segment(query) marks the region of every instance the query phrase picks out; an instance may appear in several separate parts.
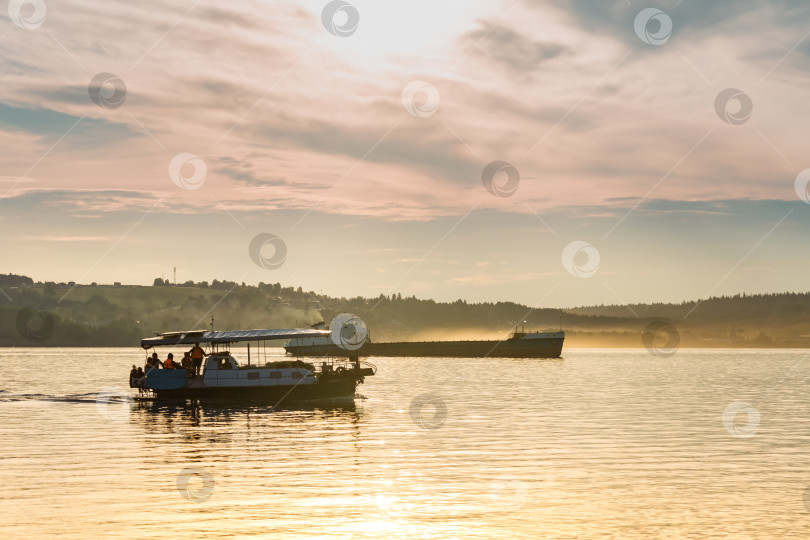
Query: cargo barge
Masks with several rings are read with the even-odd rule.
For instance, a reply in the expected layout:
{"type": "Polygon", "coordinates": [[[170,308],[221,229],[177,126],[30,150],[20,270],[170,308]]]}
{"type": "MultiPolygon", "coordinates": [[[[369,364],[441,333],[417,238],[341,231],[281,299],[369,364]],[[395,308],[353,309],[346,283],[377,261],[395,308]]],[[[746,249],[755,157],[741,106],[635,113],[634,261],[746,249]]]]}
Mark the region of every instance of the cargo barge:
{"type": "Polygon", "coordinates": [[[495,357],[520,358],[560,358],[565,337],[565,332],[519,332],[515,331],[507,339],[499,340],[425,341],[409,342],[375,342],[368,340],[356,350],[348,351],[339,347],[329,339],[320,336],[310,337],[293,337],[284,346],[287,354],[297,357],[355,357],[364,356],[401,357],[467,357],[472,358],[495,357]]]}

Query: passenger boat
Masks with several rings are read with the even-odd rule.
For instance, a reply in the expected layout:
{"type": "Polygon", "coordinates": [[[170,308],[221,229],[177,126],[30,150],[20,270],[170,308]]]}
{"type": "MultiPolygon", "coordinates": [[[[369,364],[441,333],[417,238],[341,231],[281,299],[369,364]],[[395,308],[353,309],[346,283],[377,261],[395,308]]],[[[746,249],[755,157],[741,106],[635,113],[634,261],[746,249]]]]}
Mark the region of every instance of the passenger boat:
{"type": "MultiPolygon", "coordinates": [[[[528,358],[560,358],[565,337],[565,332],[528,332],[515,330],[507,339],[497,340],[422,341],[406,342],[374,342],[368,339],[358,348],[349,352],[357,356],[412,357],[460,357],[481,358],[485,357],[528,358]]],[[[331,340],[320,335],[299,335],[290,339],[284,346],[288,354],[297,357],[320,356],[330,357],[344,355],[348,351],[343,351],[331,340]]],[[[318,323],[312,328],[326,330],[326,324],[318,323]]]]}
{"type": "Polygon", "coordinates": [[[142,378],[130,377],[130,386],[138,389],[148,397],[161,398],[196,399],[219,398],[243,401],[284,402],[314,400],[326,398],[354,396],[358,384],[363,383],[365,377],[375,375],[376,367],[372,364],[361,361],[350,351],[340,357],[324,359],[316,364],[300,360],[270,361],[260,365],[251,362],[250,342],[261,344],[269,340],[283,340],[308,337],[330,337],[329,330],[307,329],[267,329],[239,331],[206,331],[202,330],[161,333],[141,341],[142,349],[148,350],[157,347],[187,347],[199,344],[209,349],[204,360],[201,375],[195,375],[188,369],[148,368],[142,378]],[[247,342],[247,364],[240,363],[230,352],[230,345],[247,342]]]}

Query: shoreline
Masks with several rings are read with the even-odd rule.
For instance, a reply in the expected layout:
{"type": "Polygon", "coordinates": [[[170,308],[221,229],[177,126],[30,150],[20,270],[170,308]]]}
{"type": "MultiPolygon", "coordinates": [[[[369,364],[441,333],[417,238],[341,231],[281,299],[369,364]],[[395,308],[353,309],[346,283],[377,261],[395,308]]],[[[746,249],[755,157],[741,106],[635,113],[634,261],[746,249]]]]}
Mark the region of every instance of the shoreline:
{"type": "MultiPolygon", "coordinates": [[[[711,345],[699,346],[691,345],[679,346],[676,350],[688,349],[693,350],[721,349],[730,350],[759,349],[775,349],[810,350],[810,345],[806,346],[786,345],[741,345],[737,346],[721,345],[711,345]]],[[[0,350],[32,349],[33,350],[56,349],[135,349],[136,347],[128,346],[86,345],[0,345],[0,350]]],[[[614,345],[586,346],[582,345],[580,346],[568,346],[564,347],[562,356],[568,350],[592,350],[615,349],[624,349],[643,350],[647,347],[635,345],[614,345]]],[[[283,352],[284,348],[280,346],[278,347],[267,347],[267,349],[272,349],[283,352]]],[[[138,346],[137,350],[141,352],[146,352],[138,346]]],[[[379,358],[384,356],[373,356],[379,358]]],[[[480,358],[478,357],[468,357],[471,358],[480,358]]]]}

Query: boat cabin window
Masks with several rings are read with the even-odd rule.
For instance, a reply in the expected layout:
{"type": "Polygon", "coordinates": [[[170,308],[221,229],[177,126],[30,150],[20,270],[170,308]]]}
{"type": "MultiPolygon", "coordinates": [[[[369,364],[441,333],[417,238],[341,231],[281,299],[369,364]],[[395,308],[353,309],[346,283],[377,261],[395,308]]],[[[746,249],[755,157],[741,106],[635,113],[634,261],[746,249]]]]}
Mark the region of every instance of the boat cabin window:
{"type": "Polygon", "coordinates": [[[297,372],[293,372],[292,371],[291,376],[293,379],[301,379],[302,377],[301,373],[297,372]]]}
{"type": "Polygon", "coordinates": [[[269,375],[270,378],[280,378],[282,377],[282,373],[278,371],[271,371],[269,375]]]}
{"type": "Polygon", "coordinates": [[[231,359],[227,357],[223,357],[218,359],[218,369],[223,370],[232,369],[236,369],[236,366],[232,363],[231,359]]]}
{"type": "Polygon", "coordinates": [[[230,357],[226,356],[215,356],[207,358],[206,367],[207,370],[221,370],[238,369],[238,364],[235,360],[230,357]]]}
{"type": "Polygon", "coordinates": [[[219,365],[219,359],[215,358],[209,358],[206,362],[206,370],[209,371],[217,370],[219,365]]]}

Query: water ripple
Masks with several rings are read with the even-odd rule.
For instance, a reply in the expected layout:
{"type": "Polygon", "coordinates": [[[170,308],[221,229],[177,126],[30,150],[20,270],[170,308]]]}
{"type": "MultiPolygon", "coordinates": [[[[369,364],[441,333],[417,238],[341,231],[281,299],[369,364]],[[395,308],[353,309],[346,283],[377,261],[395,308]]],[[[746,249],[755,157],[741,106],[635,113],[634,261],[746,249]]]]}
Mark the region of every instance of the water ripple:
{"type": "Polygon", "coordinates": [[[0,524],[7,538],[165,537],[228,538],[234,537],[371,539],[452,538],[806,538],[810,532],[810,516],[804,502],[810,478],[808,394],[810,375],[804,351],[683,351],[665,360],[642,351],[567,351],[563,360],[374,359],[380,371],[360,388],[362,399],[289,407],[245,406],[232,408],[186,403],[143,403],[112,396],[109,412],[95,404],[100,392],[113,387],[125,391],[129,365],[141,361],[140,353],[122,349],[0,350],[11,370],[0,396],[0,457],[4,490],[0,491],[0,524]],[[733,403],[748,403],[759,416],[753,433],[747,436],[748,416],[727,418],[733,403]],[[65,376],[25,368],[58,361],[65,376]],[[417,400],[419,415],[411,414],[415,399],[428,393],[432,400],[417,400]]]}

